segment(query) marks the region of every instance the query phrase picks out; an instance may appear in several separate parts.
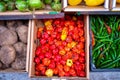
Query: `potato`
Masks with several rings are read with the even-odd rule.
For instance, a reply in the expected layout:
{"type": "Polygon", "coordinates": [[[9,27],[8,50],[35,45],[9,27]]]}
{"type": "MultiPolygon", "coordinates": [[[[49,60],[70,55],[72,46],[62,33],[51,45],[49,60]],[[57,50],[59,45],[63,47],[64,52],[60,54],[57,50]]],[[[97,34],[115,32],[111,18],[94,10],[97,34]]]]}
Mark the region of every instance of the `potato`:
{"type": "Polygon", "coordinates": [[[0,69],[2,67],[2,63],[0,61],[0,69]]]}
{"type": "Polygon", "coordinates": [[[17,35],[18,33],[19,38],[23,43],[27,43],[27,39],[28,31],[28,27],[24,25],[20,25],[22,26],[18,26],[16,29],[17,35]]]}
{"type": "Polygon", "coordinates": [[[11,30],[5,30],[4,32],[0,33],[0,43],[1,47],[3,45],[11,45],[17,42],[18,38],[16,32],[11,30]]]}
{"type": "Polygon", "coordinates": [[[11,20],[7,20],[9,21],[6,21],[7,27],[10,26],[15,26],[16,21],[11,20]]]}
{"type": "Polygon", "coordinates": [[[12,68],[17,70],[21,70],[25,69],[26,63],[26,59],[21,57],[16,58],[15,60],[11,65],[12,68]]]}
{"type": "Polygon", "coordinates": [[[0,24],[0,34],[7,30],[8,29],[4,26],[1,26],[0,24]]]}
{"type": "Polygon", "coordinates": [[[11,20],[9,21],[10,20],[6,21],[6,22],[8,29],[15,31],[17,26],[16,21],[11,20]]]}
{"type": "Polygon", "coordinates": [[[18,20],[17,22],[16,20],[17,27],[23,25],[23,21],[18,20]]]}
{"type": "Polygon", "coordinates": [[[5,25],[5,21],[3,20],[1,20],[0,23],[0,25],[4,26],[5,25]]]}
{"type": "Polygon", "coordinates": [[[14,47],[10,45],[4,45],[6,46],[2,46],[2,48],[0,50],[0,59],[3,64],[8,65],[10,64],[15,60],[16,54],[14,47]]]}
{"type": "Polygon", "coordinates": [[[27,45],[22,42],[18,42],[13,45],[17,53],[16,54],[17,56],[21,56],[26,57],[27,49],[27,45]]]}

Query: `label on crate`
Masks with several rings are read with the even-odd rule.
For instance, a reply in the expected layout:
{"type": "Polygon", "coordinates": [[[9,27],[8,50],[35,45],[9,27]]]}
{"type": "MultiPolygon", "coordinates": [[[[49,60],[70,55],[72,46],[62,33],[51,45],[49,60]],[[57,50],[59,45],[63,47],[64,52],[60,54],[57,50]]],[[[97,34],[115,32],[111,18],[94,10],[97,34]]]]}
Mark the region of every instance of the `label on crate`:
{"type": "Polygon", "coordinates": [[[48,13],[50,14],[58,14],[58,12],[54,11],[50,12],[48,13]]]}

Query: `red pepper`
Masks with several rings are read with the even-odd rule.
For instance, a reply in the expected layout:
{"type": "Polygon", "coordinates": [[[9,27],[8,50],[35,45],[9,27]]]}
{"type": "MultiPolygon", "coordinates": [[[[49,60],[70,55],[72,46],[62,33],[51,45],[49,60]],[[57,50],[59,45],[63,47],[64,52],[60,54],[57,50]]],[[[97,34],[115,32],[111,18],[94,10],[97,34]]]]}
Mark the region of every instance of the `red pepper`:
{"type": "Polygon", "coordinates": [[[109,35],[112,31],[110,27],[111,26],[109,26],[105,23],[104,23],[106,28],[107,28],[108,33],[109,35]]]}

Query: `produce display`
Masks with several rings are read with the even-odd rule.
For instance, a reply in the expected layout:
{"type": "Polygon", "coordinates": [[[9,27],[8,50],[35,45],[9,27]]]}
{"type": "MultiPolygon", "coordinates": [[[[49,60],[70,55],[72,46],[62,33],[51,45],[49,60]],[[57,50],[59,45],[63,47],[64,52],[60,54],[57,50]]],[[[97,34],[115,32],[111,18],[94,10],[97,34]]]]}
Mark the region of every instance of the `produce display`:
{"type": "Polygon", "coordinates": [[[119,46],[120,42],[120,17],[118,16],[114,16],[110,15],[112,16],[91,16],[90,22],[91,28],[92,32],[91,30],[92,44],[92,61],[97,69],[99,68],[104,69],[116,68],[120,68],[120,44],[119,46]]]}
{"type": "Polygon", "coordinates": [[[56,11],[61,11],[62,7],[61,1],[59,0],[0,0],[0,12],[1,12],[9,11],[18,10],[22,12],[35,10],[39,10],[44,9],[42,10],[47,9],[45,10],[49,9],[52,9],[56,11]]]}
{"type": "Polygon", "coordinates": [[[17,21],[9,20],[11,21],[7,20],[9,21],[0,21],[0,70],[12,69],[15,70],[25,70],[26,62],[27,44],[27,36],[28,32],[27,34],[28,30],[28,21],[17,21]]]}
{"type": "Polygon", "coordinates": [[[104,0],[68,0],[68,4],[72,6],[75,6],[81,4],[83,2],[86,4],[84,5],[91,6],[98,6],[104,3],[106,1],[104,0]]]}
{"type": "Polygon", "coordinates": [[[86,75],[86,68],[85,63],[86,65],[85,55],[86,57],[85,50],[85,45],[84,28],[84,21],[82,14],[81,16],[71,15],[67,15],[66,13],[65,18],[55,19],[48,19],[40,20],[37,22],[37,26],[39,24],[37,31],[37,37],[38,43],[35,52],[34,62],[35,64],[35,75],[38,76],[48,76],[46,77],[59,76],[61,77],[66,76],[70,77],[72,76],[85,77],[86,75]]]}

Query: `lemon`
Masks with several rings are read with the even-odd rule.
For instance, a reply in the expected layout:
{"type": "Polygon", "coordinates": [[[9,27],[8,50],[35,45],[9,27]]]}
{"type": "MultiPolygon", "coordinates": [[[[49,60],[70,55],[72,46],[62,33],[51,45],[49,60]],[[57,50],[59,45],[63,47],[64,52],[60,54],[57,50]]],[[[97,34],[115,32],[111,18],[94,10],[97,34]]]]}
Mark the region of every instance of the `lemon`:
{"type": "Polygon", "coordinates": [[[117,3],[120,3],[120,0],[116,0],[117,3]]]}
{"type": "Polygon", "coordinates": [[[81,0],[68,0],[68,4],[74,6],[75,6],[81,3],[83,1],[81,0]]]}
{"type": "Polygon", "coordinates": [[[89,6],[97,6],[103,4],[105,0],[84,0],[86,5],[89,6]]]}

